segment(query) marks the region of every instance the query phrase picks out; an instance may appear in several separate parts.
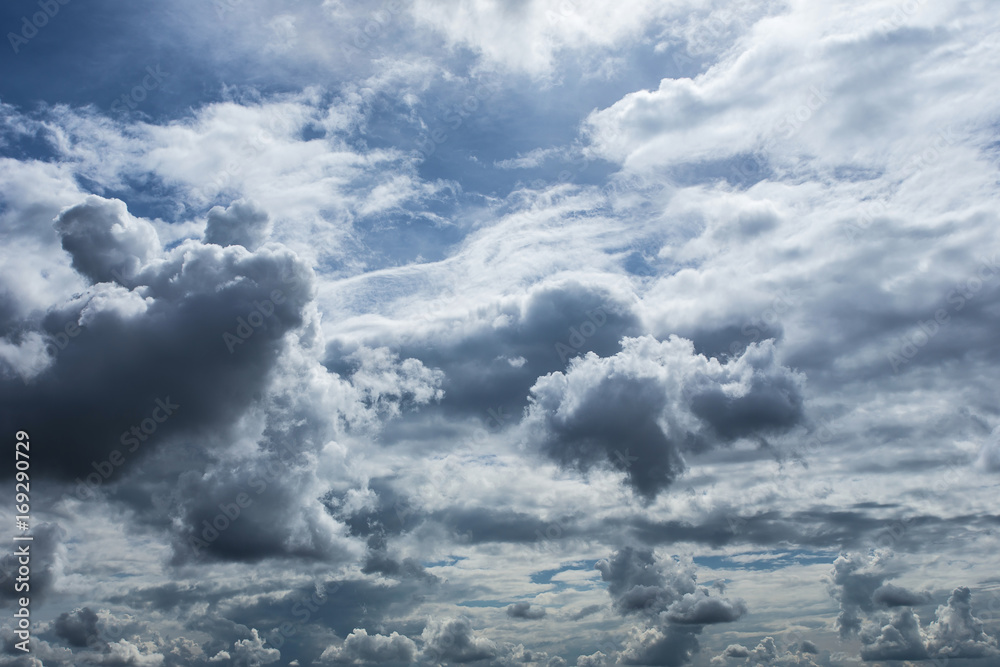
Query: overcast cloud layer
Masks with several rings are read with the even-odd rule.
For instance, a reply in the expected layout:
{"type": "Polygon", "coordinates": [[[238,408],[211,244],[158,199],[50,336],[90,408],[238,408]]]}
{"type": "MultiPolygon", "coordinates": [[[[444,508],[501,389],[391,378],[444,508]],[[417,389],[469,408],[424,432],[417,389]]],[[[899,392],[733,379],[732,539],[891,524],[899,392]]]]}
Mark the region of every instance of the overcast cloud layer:
{"type": "MultiPolygon", "coordinates": [[[[31,653],[17,648],[14,547],[0,552],[0,667],[450,665],[513,667],[938,665],[981,667],[1000,665],[1000,404],[1000,138],[1000,7],[977,0],[770,1],[392,0],[227,0],[145,3],[11,0],[0,12],[0,429],[12,449],[17,430],[31,438],[31,653]]],[[[14,467],[5,463],[0,522],[15,536],[14,467]]]]}

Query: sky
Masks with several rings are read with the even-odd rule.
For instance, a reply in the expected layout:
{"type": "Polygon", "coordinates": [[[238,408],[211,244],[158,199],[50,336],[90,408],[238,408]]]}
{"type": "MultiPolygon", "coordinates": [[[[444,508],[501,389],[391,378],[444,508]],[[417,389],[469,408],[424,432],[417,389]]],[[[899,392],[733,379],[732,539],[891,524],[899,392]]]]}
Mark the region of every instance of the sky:
{"type": "Polygon", "coordinates": [[[1000,664],[1000,412],[995,381],[1000,371],[1000,87],[1000,8],[985,0],[787,0],[392,0],[8,1],[0,11],[0,434],[32,457],[5,454],[0,520],[9,538],[30,537],[30,590],[17,589],[19,540],[0,549],[0,666],[242,666],[697,667],[778,666],[991,667],[1000,664]],[[30,512],[18,511],[15,482],[30,482],[30,512]],[[31,613],[26,646],[15,613],[31,613]]]}

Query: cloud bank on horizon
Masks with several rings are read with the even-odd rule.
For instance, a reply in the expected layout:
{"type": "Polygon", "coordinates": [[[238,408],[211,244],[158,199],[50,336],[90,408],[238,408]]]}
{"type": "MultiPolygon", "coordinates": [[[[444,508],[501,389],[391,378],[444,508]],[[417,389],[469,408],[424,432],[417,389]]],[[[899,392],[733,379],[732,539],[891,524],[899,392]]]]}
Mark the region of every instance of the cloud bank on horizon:
{"type": "MultiPolygon", "coordinates": [[[[108,1],[18,0],[2,7],[4,77],[0,84],[0,431],[31,434],[31,652],[16,631],[18,561],[11,548],[0,554],[0,666],[470,665],[476,667],[995,665],[1000,661],[1000,515],[995,504],[1000,472],[1000,248],[997,203],[1000,192],[1000,9],[982,1],[878,0],[866,3],[520,0],[173,1],[142,7],[108,1]]],[[[2,502],[0,520],[15,534],[15,503],[2,502]]]]}

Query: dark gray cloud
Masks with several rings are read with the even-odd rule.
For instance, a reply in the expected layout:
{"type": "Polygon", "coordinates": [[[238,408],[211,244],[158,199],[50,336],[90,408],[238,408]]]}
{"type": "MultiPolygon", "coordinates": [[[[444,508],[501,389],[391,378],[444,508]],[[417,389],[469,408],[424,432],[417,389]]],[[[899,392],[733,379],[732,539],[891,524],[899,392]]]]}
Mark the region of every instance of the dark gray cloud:
{"type": "Polygon", "coordinates": [[[518,602],[508,606],[505,611],[507,616],[514,619],[537,620],[546,617],[546,609],[537,607],[533,607],[531,603],[527,602],[518,602]]]}
{"type": "Polygon", "coordinates": [[[56,635],[65,641],[69,646],[78,647],[87,647],[92,638],[98,637],[98,615],[89,608],[85,607],[71,612],[64,612],[57,617],[54,623],[53,629],[56,635]]]}
{"type": "Polygon", "coordinates": [[[570,620],[579,620],[598,612],[602,609],[601,605],[596,604],[592,605],[588,605],[570,616],[570,620]]]}
{"type": "Polygon", "coordinates": [[[742,600],[733,601],[710,596],[704,588],[695,592],[686,594],[666,611],[666,618],[673,623],[687,625],[701,625],[734,622],[740,619],[747,611],[747,604],[742,600]]]}
{"type": "MultiPolygon", "coordinates": [[[[956,530],[973,534],[981,530],[989,530],[1000,521],[1000,517],[992,515],[963,515],[959,517],[901,514],[880,518],[869,512],[848,511],[822,507],[792,512],[764,511],[747,515],[742,507],[719,507],[696,521],[680,520],[652,521],[643,517],[631,517],[623,526],[629,539],[653,546],[691,542],[717,547],[732,544],[749,544],[768,546],[797,544],[821,549],[852,550],[863,548],[896,548],[908,551],[922,551],[930,544],[946,535],[954,535],[956,530]]],[[[617,521],[605,521],[605,530],[620,531],[624,523],[617,521]]]]}
{"type": "Polygon", "coordinates": [[[629,484],[648,500],[667,487],[685,470],[683,452],[703,450],[733,440],[784,431],[803,421],[802,377],[778,363],[772,342],[750,346],[742,356],[722,363],[696,354],[690,341],[674,337],[662,342],[649,337],[623,339],[623,350],[610,357],[587,356],[576,361],[567,370],[540,377],[531,390],[531,404],[525,420],[542,453],[564,465],[586,470],[595,465],[608,465],[623,471],[629,484]]]}
{"type": "Polygon", "coordinates": [[[26,385],[13,377],[0,382],[0,400],[11,408],[0,413],[3,428],[27,430],[37,442],[45,442],[52,459],[40,473],[75,481],[95,474],[96,485],[104,482],[177,436],[201,437],[230,427],[266,386],[282,348],[283,335],[303,323],[303,312],[313,293],[313,273],[289,250],[275,246],[251,254],[239,246],[224,248],[191,242],[164,254],[149,223],[131,217],[120,202],[93,197],[63,212],[56,223],[75,268],[95,283],[75,298],[52,308],[42,327],[56,327],[75,320],[83,331],[26,385]]]}
{"type": "Polygon", "coordinates": [[[668,626],[664,628],[652,627],[645,630],[632,629],[623,649],[618,656],[617,663],[623,665],[656,665],[664,667],[679,667],[689,664],[700,649],[698,638],[702,626],[684,627],[668,626]]]}
{"type": "MultiPolygon", "coordinates": [[[[569,360],[591,351],[605,357],[619,351],[622,336],[641,334],[640,320],[624,297],[605,288],[568,281],[534,289],[522,300],[501,303],[481,314],[461,332],[434,331],[430,340],[416,337],[399,345],[400,354],[421,360],[428,367],[441,369],[444,374],[442,407],[451,413],[470,414],[486,420],[493,410],[493,426],[507,425],[516,421],[527,400],[528,391],[539,376],[565,368],[569,360]]],[[[357,365],[342,344],[333,341],[327,351],[327,367],[349,375],[357,365]]]]}
{"type": "Polygon", "coordinates": [[[872,595],[872,601],[878,605],[893,608],[891,607],[913,606],[923,604],[929,601],[929,595],[925,593],[917,593],[890,583],[886,583],[876,589],[872,595]]]}
{"type": "Polygon", "coordinates": [[[421,636],[423,643],[421,654],[424,658],[437,662],[451,662],[461,664],[491,659],[498,655],[499,649],[495,642],[474,632],[468,618],[461,617],[436,620],[430,621],[421,636]]]}

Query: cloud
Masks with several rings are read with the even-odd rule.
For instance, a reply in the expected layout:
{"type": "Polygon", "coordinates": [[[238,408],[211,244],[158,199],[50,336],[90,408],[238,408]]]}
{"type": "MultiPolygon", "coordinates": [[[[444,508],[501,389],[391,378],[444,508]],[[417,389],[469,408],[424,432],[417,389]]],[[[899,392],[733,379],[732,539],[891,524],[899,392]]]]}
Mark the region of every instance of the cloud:
{"type": "Polygon", "coordinates": [[[887,607],[913,606],[922,604],[927,602],[929,596],[925,594],[913,592],[901,587],[888,583],[881,586],[872,593],[872,601],[877,604],[887,607]]]}
{"type": "Polygon", "coordinates": [[[530,602],[518,602],[507,607],[505,611],[507,616],[514,619],[537,620],[546,617],[546,610],[543,608],[533,608],[530,602]]]}
{"type": "Polygon", "coordinates": [[[703,451],[740,438],[784,432],[803,420],[802,376],[779,364],[771,341],[750,346],[742,356],[722,362],[696,354],[690,341],[676,337],[661,342],[650,336],[622,339],[622,352],[603,358],[591,353],[570,363],[569,369],[539,378],[531,390],[531,403],[525,420],[542,452],[561,464],[585,470],[598,465],[607,465],[623,471],[629,484],[648,500],[666,488],[686,469],[683,453],[703,451]]]}
{"type": "Polygon", "coordinates": [[[685,593],[682,598],[670,606],[666,613],[666,618],[673,623],[689,625],[701,625],[733,622],[739,620],[747,611],[747,607],[744,601],[740,600],[732,601],[715,597],[710,597],[706,589],[700,589],[693,593],[685,593]]]}
{"type": "Polygon", "coordinates": [[[981,468],[991,472],[996,472],[1000,471],[1000,427],[995,427],[981,449],[977,461],[981,468]]]}
{"type": "Polygon", "coordinates": [[[862,614],[871,612],[875,610],[874,594],[882,587],[886,580],[893,577],[895,573],[887,565],[892,554],[884,551],[875,551],[869,555],[859,554],[842,554],[835,560],[831,574],[830,594],[840,601],[841,610],[836,622],[841,638],[846,638],[861,631],[862,614]]]}
{"type": "Polygon", "coordinates": [[[903,609],[893,615],[890,621],[882,626],[877,637],[863,637],[863,645],[861,649],[861,658],[867,661],[880,660],[922,660],[929,657],[918,616],[911,609],[903,609]]]}
{"type": "Polygon", "coordinates": [[[234,667],[257,667],[274,663],[280,659],[282,653],[277,649],[264,647],[264,641],[259,635],[257,629],[251,629],[251,637],[234,642],[231,654],[234,667]]]}
{"type": "Polygon", "coordinates": [[[346,637],[342,645],[329,647],[321,656],[321,660],[333,663],[367,664],[408,663],[412,661],[417,652],[417,646],[412,640],[395,632],[387,636],[379,634],[370,635],[363,629],[356,629],[346,637]]]}
{"type": "Polygon", "coordinates": [[[772,665],[806,667],[819,667],[807,654],[814,654],[819,653],[808,640],[803,641],[799,647],[793,646],[782,652],[779,648],[773,637],[766,636],[752,650],[740,644],[731,644],[723,652],[712,658],[711,662],[712,666],[739,664],[757,667],[763,665],[772,665]],[[732,663],[737,659],[740,663],[732,663]]]}
{"type": "Polygon", "coordinates": [[[725,658],[745,658],[750,656],[750,649],[738,644],[730,644],[720,655],[725,658]]]}
{"type": "MultiPolygon", "coordinates": [[[[481,416],[488,409],[497,414],[502,427],[513,423],[526,404],[529,391],[540,375],[564,369],[569,360],[590,351],[609,356],[620,350],[619,340],[624,336],[639,334],[642,329],[640,318],[622,289],[572,280],[560,280],[541,284],[516,297],[500,298],[459,316],[451,313],[451,308],[461,309],[463,302],[459,295],[447,297],[439,307],[431,303],[424,314],[429,321],[423,322],[398,345],[399,353],[420,360],[424,365],[442,371],[442,407],[452,414],[481,416]],[[451,322],[451,317],[460,317],[463,324],[457,327],[451,322]]],[[[352,372],[358,352],[336,341],[328,349],[329,367],[346,374],[352,372]]],[[[377,348],[389,341],[372,340],[368,346],[377,348]]]]}
{"type": "Polygon", "coordinates": [[[204,242],[223,246],[240,245],[251,251],[256,250],[268,237],[270,230],[270,217],[267,212],[252,201],[242,199],[232,203],[228,208],[216,206],[209,210],[204,238],[204,242]]]}
{"type": "Polygon", "coordinates": [[[38,424],[33,434],[61,448],[46,472],[70,479],[87,477],[116,450],[129,468],[137,459],[164,445],[170,435],[193,434],[230,425],[266,386],[281,351],[283,335],[305,323],[305,310],[313,294],[313,273],[290,251],[277,245],[251,254],[238,245],[225,248],[193,242],[182,244],[163,256],[147,223],[130,219],[122,203],[92,197],[62,213],[57,223],[77,268],[93,282],[79,296],[53,309],[51,321],[75,321],[83,331],[27,388],[10,379],[0,385],[0,391],[16,403],[22,420],[38,424]],[[118,406],[113,416],[98,408],[109,401],[118,406]],[[62,415],[58,422],[39,418],[56,410],[62,415]],[[90,245],[95,234],[106,236],[106,243],[90,245]],[[72,434],[89,433],[81,447],[72,434]]]}
{"type": "Polygon", "coordinates": [[[601,610],[602,605],[596,604],[588,605],[571,615],[571,620],[579,620],[595,613],[601,610]]]}
{"type": "Polygon", "coordinates": [[[576,662],[576,667],[606,667],[609,663],[607,655],[600,651],[598,651],[592,654],[578,656],[576,662]]]}
{"type": "Polygon", "coordinates": [[[843,554],[836,559],[831,575],[830,593],[840,601],[841,611],[837,619],[837,626],[842,639],[858,633],[862,642],[861,655],[865,661],[886,660],[922,660],[930,658],[979,658],[1000,655],[996,638],[984,632],[982,622],[973,616],[970,589],[966,587],[955,588],[946,604],[938,607],[933,621],[925,628],[921,627],[919,616],[909,607],[926,603],[930,597],[884,582],[898,575],[898,571],[889,565],[890,553],[876,551],[869,554],[843,554]],[[900,608],[890,614],[883,610],[891,608],[900,608]]]}
{"type": "Polygon", "coordinates": [[[423,645],[421,655],[429,659],[440,662],[453,662],[461,664],[494,658],[498,655],[498,647],[492,640],[474,633],[468,618],[446,618],[429,622],[422,634],[423,645]]]}
{"type": "Polygon", "coordinates": [[[695,654],[699,651],[700,647],[697,637],[701,630],[700,625],[689,628],[668,626],[665,628],[653,627],[643,630],[632,628],[622,650],[618,655],[617,664],[624,665],[660,665],[664,667],[678,667],[689,664],[695,654]]]}
{"type": "Polygon", "coordinates": [[[695,570],[692,563],[683,564],[675,559],[658,559],[652,550],[627,547],[599,561],[595,565],[608,585],[614,609],[623,615],[638,614],[653,625],[644,630],[633,628],[626,643],[616,659],[619,664],[656,664],[679,665],[687,664],[699,649],[697,637],[705,626],[739,620],[748,610],[744,600],[711,597],[708,589],[697,586],[695,570]]]}
{"type": "Polygon", "coordinates": [[[92,639],[98,637],[98,615],[88,607],[68,612],[64,612],[57,617],[54,623],[54,632],[70,646],[77,647],[83,647],[88,645],[92,639]]]}
{"type": "Polygon", "coordinates": [[[63,211],[54,222],[55,226],[61,237],[63,248],[70,254],[73,268],[95,283],[114,282],[116,273],[126,280],[133,278],[152,259],[161,254],[162,250],[156,231],[148,221],[135,218],[129,214],[125,204],[119,200],[107,200],[91,194],[80,204],[63,211]]]}
{"type": "Polygon", "coordinates": [[[997,639],[984,631],[982,621],[972,615],[972,593],[968,587],[959,587],[953,591],[946,604],[938,607],[934,619],[927,628],[927,648],[930,655],[953,658],[970,658],[993,657],[1000,655],[997,639]]]}
{"type": "Polygon", "coordinates": [[[450,43],[475,49],[489,65],[521,70],[537,76],[548,76],[564,50],[572,50],[580,55],[591,54],[594,47],[608,47],[640,32],[647,21],[662,13],[666,8],[644,0],[632,0],[621,7],[621,11],[611,11],[610,7],[571,2],[553,3],[531,0],[514,5],[500,6],[481,1],[469,3],[450,2],[439,4],[420,1],[411,10],[419,25],[430,26],[445,36],[450,43]]]}
{"type": "MultiPolygon", "coordinates": [[[[0,427],[31,431],[35,553],[32,594],[41,622],[34,659],[46,665],[117,664],[207,665],[269,660],[253,650],[279,649],[277,664],[312,664],[328,650],[348,664],[395,642],[417,662],[600,667],[628,662],[697,663],[699,641],[717,650],[743,636],[745,657],[715,655],[712,664],[849,662],[771,640],[802,626],[825,648],[839,632],[870,655],[969,655],[968,663],[994,661],[990,622],[960,595],[930,615],[958,569],[975,592],[994,576],[996,411],[990,400],[999,358],[996,257],[998,11],[983,3],[858,3],[455,1],[381,4],[179,0],[151,13],[97,0],[87,7],[61,6],[6,78],[0,114],[0,427]],[[891,544],[903,565],[846,552],[891,544]],[[504,607],[521,600],[544,618],[514,622],[504,607]],[[96,625],[102,650],[73,644],[96,625]],[[160,62],[164,85],[136,87],[160,62]],[[820,576],[841,551],[829,583],[839,620],[820,576]],[[111,633],[108,612],[133,619],[111,633]]],[[[23,18],[12,5],[3,14],[16,33],[23,18]]]]}
{"type": "Polygon", "coordinates": [[[445,392],[439,388],[446,374],[438,369],[430,369],[418,360],[412,358],[400,360],[397,354],[386,348],[359,348],[346,357],[345,361],[356,366],[349,378],[352,385],[361,395],[361,400],[380,416],[397,416],[401,409],[443,399],[445,392]]]}

